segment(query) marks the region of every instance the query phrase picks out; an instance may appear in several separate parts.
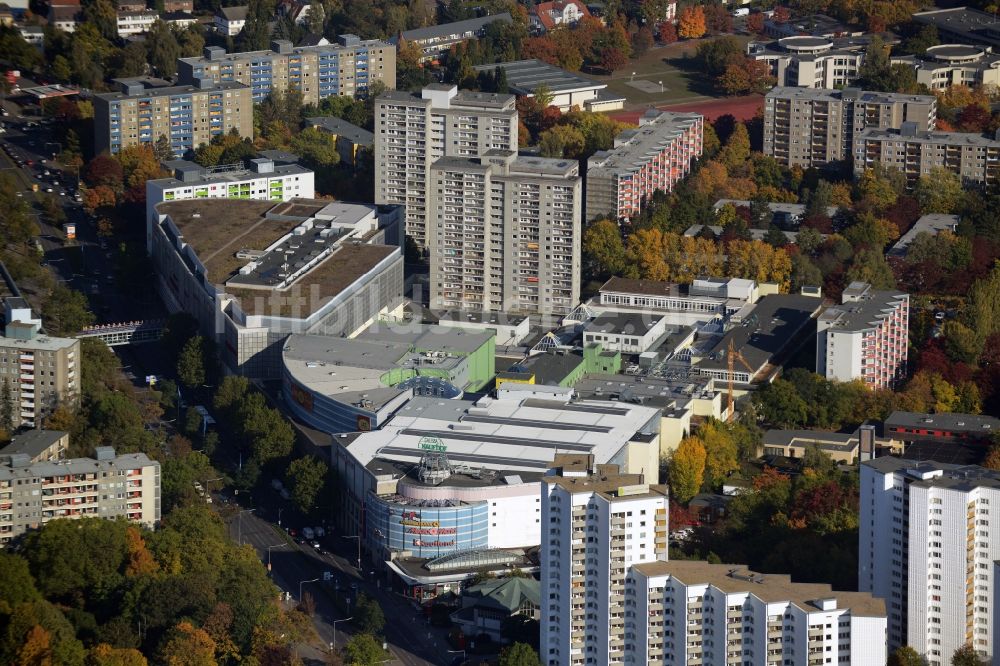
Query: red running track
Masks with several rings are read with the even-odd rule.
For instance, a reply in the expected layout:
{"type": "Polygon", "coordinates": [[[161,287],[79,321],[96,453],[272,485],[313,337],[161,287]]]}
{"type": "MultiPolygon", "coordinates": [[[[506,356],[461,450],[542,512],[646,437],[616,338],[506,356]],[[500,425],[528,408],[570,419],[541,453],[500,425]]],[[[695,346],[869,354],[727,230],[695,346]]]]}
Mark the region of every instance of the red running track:
{"type": "MultiPolygon", "coordinates": [[[[723,115],[729,114],[742,121],[753,119],[762,108],[764,97],[757,95],[722,99],[707,99],[702,101],[679,104],[656,106],[661,110],[684,112],[694,112],[702,114],[710,122],[723,115]]],[[[635,110],[626,112],[610,114],[615,120],[632,124],[637,124],[639,118],[646,110],[635,110]]]]}

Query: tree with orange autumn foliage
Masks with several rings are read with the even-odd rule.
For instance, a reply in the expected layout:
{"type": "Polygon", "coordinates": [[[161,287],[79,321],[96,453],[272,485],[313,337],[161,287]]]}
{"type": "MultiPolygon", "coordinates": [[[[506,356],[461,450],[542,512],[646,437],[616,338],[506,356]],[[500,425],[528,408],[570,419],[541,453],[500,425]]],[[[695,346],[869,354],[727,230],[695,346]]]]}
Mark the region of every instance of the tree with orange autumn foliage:
{"type": "Polygon", "coordinates": [[[215,653],[215,643],[205,630],[196,627],[187,621],[182,621],[176,625],[170,637],[161,649],[161,660],[168,666],[216,666],[215,653]]]}
{"type": "Polygon", "coordinates": [[[126,547],[128,559],[125,574],[130,577],[145,576],[153,574],[158,570],[158,566],[153,556],[147,548],[142,535],[136,527],[131,526],[125,531],[126,547]]]}
{"type": "Polygon", "coordinates": [[[117,648],[102,642],[89,651],[86,662],[87,666],[147,666],[148,662],[141,652],[133,648],[117,648]]]}
{"type": "Polygon", "coordinates": [[[679,36],[684,39],[696,39],[704,36],[707,30],[705,13],[703,8],[699,5],[692,5],[684,8],[679,14],[677,32],[679,36]]]}
{"type": "Polygon", "coordinates": [[[51,635],[46,629],[39,625],[35,625],[28,632],[18,652],[16,662],[17,666],[53,666],[53,659],[51,643],[51,635]]]}

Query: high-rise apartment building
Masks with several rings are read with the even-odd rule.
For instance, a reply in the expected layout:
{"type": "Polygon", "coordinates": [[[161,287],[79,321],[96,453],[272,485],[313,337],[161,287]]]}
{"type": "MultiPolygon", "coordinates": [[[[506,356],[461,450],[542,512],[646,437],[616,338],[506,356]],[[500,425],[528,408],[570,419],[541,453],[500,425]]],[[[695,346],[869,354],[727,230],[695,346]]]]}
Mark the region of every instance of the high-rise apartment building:
{"type": "Polygon", "coordinates": [[[174,156],[180,157],[186,152],[211,141],[213,137],[236,131],[242,137],[253,138],[253,102],[249,87],[240,83],[230,82],[213,83],[207,80],[200,80],[197,85],[155,85],[160,81],[145,79],[118,79],[120,91],[93,95],[94,106],[95,148],[97,153],[108,151],[115,153],[125,147],[141,144],[154,144],[162,137],[167,138],[174,156]]]}
{"type": "Polygon", "coordinates": [[[435,161],[430,170],[428,247],[430,262],[430,303],[433,308],[567,314],[578,304],[581,244],[580,228],[582,185],[577,161],[517,156],[514,151],[493,149],[478,158],[444,157],[435,161]]]}
{"type": "Polygon", "coordinates": [[[517,151],[518,118],[514,95],[459,91],[455,85],[433,84],[416,94],[399,91],[390,91],[379,97],[375,105],[375,202],[379,204],[397,204],[406,206],[405,232],[418,247],[425,248],[429,245],[428,210],[430,166],[441,157],[479,157],[491,149],[517,151]]]}
{"type": "Polygon", "coordinates": [[[541,535],[541,625],[540,658],[548,666],[577,666],[587,664],[624,664],[628,644],[634,640],[626,629],[627,613],[630,608],[626,594],[628,570],[631,565],[667,559],[668,519],[667,487],[647,484],[643,475],[620,473],[617,465],[593,465],[592,458],[567,456],[555,459],[556,475],[543,477],[541,535]]]}
{"type": "Polygon", "coordinates": [[[893,457],[881,457],[861,464],[859,543],[859,588],[886,600],[890,649],[907,644],[925,657],[929,666],[945,666],[956,650],[969,643],[986,660],[994,655],[994,562],[1000,559],[1000,525],[995,514],[1000,506],[1000,473],[980,467],[909,461],[893,457]]]}
{"type": "Polygon", "coordinates": [[[973,133],[921,131],[916,124],[905,122],[899,130],[867,128],[856,135],[854,145],[854,172],[857,177],[876,163],[899,170],[906,176],[908,184],[913,185],[922,176],[928,175],[933,168],[942,167],[960,176],[964,183],[979,186],[1000,184],[1000,140],[973,133]]]}
{"type": "Polygon", "coordinates": [[[47,336],[41,332],[39,320],[32,317],[30,308],[22,298],[7,298],[4,302],[6,327],[0,341],[0,385],[6,385],[10,392],[12,403],[12,418],[14,427],[37,427],[59,404],[75,409],[79,402],[80,389],[79,376],[80,343],[78,339],[47,336]]]}
{"type": "Polygon", "coordinates": [[[908,352],[908,331],[909,295],[898,291],[876,291],[867,282],[852,282],[842,293],[842,304],[829,308],[817,320],[816,372],[828,379],[846,382],[859,379],[871,388],[891,388],[905,375],[908,352]]]}
{"type": "Polygon", "coordinates": [[[640,127],[621,132],[615,139],[615,146],[610,151],[599,151],[589,158],[587,166],[587,194],[585,216],[589,220],[599,216],[610,216],[615,219],[632,218],[640,213],[646,199],[658,190],[669,192],[690,170],[692,162],[701,155],[703,147],[703,118],[700,114],[668,112],[651,109],[640,118],[640,127]]]}
{"type": "Polygon", "coordinates": [[[853,666],[883,666],[887,659],[885,602],[867,593],[833,591],[828,584],[792,583],[787,575],[755,573],[740,565],[715,564],[699,561],[658,561],[638,564],[631,568],[626,585],[626,664],[701,664],[717,666],[758,665],[818,666],[828,664],[849,664],[853,666]]]}
{"type": "Polygon", "coordinates": [[[921,131],[933,130],[936,119],[936,98],[932,96],[869,92],[853,89],[842,90],[792,87],[773,88],[765,97],[764,116],[764,153],[771,156],[784,165],[808,168],[851,158],[854,134],[866,128],[899,128],[905,121],[913,121],[921,131]]]}
{"type": "Polygon", "coordinates": [[[322,99],[333,96],[366,97],[374,82],[380,82],[390,89],[396,86],[396,51],[394,46],[378,40],[362,40],[354,35],[340,35],[336,44],[294,47],[288,40],[273,40],[270,50],[228,53],[221,47],[205,47],[203,56],[178,59],[178,81],[194,84],[203,77],[215,82],[237,82],[250,86],[253,101],[259,103],[271,93],[295,90],[302,94],[304,104],[317,104],[322,99]]]}
{"type": "Polygon", "coordinates": [[[38,528],[51,520],[91,517],[112,519],[123,518],[152,528],[159,522],[161,514],[160,497],[160,465],[142,453],[116,455],[112,447],[97,447],[95,459],[86,458],[37,462],[33,463],[27,454],[13,455],[0,468],[0,547],[5,546],[13,539],[29,530],[38,528]]]}

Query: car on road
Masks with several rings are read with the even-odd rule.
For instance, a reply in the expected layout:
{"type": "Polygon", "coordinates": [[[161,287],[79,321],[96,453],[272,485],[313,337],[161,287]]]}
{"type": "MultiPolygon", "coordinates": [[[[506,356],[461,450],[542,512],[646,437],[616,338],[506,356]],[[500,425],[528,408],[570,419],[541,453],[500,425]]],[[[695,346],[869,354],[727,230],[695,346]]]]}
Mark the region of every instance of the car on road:
{"type": "Polygon", "coordinates": [[[45,188],[45,192],[49,193],[53,193],[54,189],[50,187],[46,187],[48,188],[45,188]]]}
{"type": "Polygon", "coordinates": [[[68,194],[64,191],[60,191],[59,194],[61,196],[65,196],[68,194]]]}

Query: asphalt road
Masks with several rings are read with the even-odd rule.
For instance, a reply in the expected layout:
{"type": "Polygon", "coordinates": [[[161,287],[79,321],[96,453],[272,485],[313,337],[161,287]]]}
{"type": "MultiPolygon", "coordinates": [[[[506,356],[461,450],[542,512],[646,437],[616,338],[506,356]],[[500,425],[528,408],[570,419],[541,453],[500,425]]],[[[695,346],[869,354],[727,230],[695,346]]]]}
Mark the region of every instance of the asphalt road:
{"type": "MultiPolygon", "coordinates": [[[[319,554],[308,544],[299,544],[291,540],[283,529],[265,519],[277,517],[277,506],[259,506],[251,512],[238,507],[241,511],[227,519],[232,539],[254,546],[264,564],[268,564],[268,551],[270,546],[271,577],[277,586],[291,595],[291,604],[299,600],[299,584],[306,580],[301,591],[311,593],[316,603],[316,611],[313,619],[318,635],[328,647],[334,644],[334,620],[345,620],[348,616],[335,605],[332,595],[339,595],[346,600],[354,597],[354,588],[379,601],[386,618],[384,636],[393,659],[390,663],[409,666],[442,665],[451,663],[456,655],[448,653],[444,630],[429,626],[421,613],[407,600],[386,590],[385,581],[378,575],[366,570],[359,574],[352,551],[354,542],[329,533],[324,542],[335,551],[319,554]],[[328,583],[321,581],[325,572],[330,572],[335,580],[328,583]]],[[[336,624],[336,646],[341,647],[354,631],[349,622],[343,621],[336,624]]]]}
{"type": "Polygon", "coordinates": [[[77,175],[72,171],[60,171],[52,159],[53,153],[59,150],[48,125],[29,127],[28,123],[39,123],[39,118],[18,116],[19,106],[7,100],[2,106],[10,115],[0,118],[6,129],[0,137],[0,171],[12,173],[21,185],[25,200],[33,201],[32,185],[38,184],[40,193],[52,195],[61,203],[68,222],[76,222],[76,241],[65,242],[63,229],[48,224],[35,206],[41,232],[38,238],[45,255],[44,261],[52,268],[57,280],[85,294],[98,323],[109,323],[165,316],[163,308],[151,291],[141,300],[122,293],[115,276],[115,241],[98,237],[96,223],[72,197],[77,188],[77,175]],[[25,162],[24,166],[18,166],[17,159],[25,162]],[[53,193],[45,192],[50,187],[53,193]]]}

